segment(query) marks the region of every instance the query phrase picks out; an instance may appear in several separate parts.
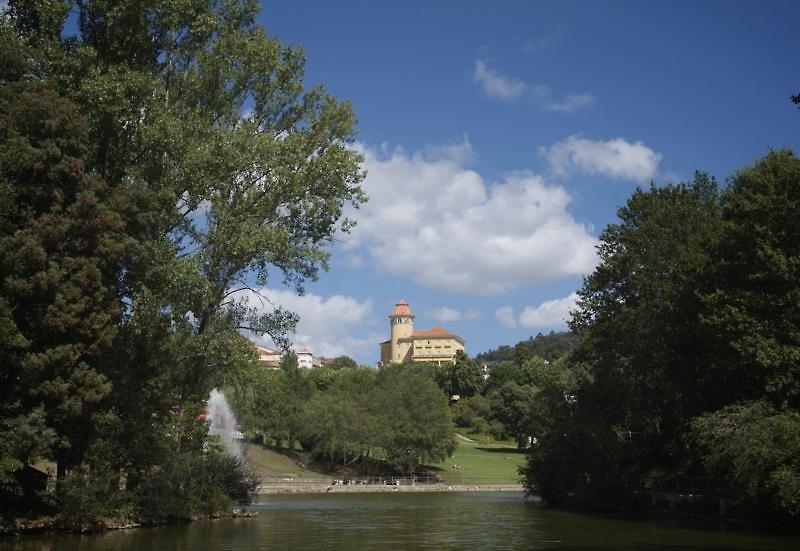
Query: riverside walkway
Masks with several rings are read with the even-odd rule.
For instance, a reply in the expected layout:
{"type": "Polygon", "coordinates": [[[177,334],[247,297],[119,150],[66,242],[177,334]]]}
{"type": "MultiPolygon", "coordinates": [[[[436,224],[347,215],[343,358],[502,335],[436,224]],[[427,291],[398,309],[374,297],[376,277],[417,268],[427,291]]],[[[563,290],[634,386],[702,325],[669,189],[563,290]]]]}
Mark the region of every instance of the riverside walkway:
{"type": "Polygon", "coordinates": [[[438,478],[419,477],[415,478],[379,477],[337,478],[300,478],[285,477],[262,479],[256,491],[260,494],[283,493],[325,493],[336,492],[347,493],[402,492],[512,491],[523,491],[522,484],[509,484],[505,481],[488,479],[478,484],[454,484],[441,482],[438,478]]]}

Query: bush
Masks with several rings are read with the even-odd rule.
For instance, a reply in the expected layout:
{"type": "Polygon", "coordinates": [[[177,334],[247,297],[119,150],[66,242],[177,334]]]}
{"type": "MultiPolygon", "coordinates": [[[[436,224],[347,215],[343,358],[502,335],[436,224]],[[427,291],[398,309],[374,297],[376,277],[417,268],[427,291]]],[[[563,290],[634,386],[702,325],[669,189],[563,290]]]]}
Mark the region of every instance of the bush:
{"type": "Polygon", "coordinates": [[[211,449],[204,453],[188,453],[176,454],[164,465],[154,468],[149,476],[145,476],[136,490],[136,509],[140,517],[146,520],[151,520],[189,518],[197,513],[212,514],[222,511],[234,501],[246,503],[250,501],[257,485],[257,480],[242,461],[215,449],[211,449]]]}
{"type": "Polygon", "coordinates": [[[737,505],[744,511],[757,511],[775,520],[800,519],[800,413],[789,410],[778,411],[765,402],[751,402],[724,408],[716,412],[699,417],[692,422],[689,440],[701,450],[704,463],[708,471],[716,476],[722,476],[728,480],[737,505]]]}

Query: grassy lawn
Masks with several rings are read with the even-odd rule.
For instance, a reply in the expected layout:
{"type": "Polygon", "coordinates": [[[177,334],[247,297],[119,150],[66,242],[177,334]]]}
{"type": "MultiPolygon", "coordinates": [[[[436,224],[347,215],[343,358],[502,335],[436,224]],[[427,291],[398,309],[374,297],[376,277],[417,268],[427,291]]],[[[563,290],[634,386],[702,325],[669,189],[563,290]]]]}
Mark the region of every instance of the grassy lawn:
{"type": "MultiPolygon", "coordinates": [[[[458,437],[458,445],[453,456],[440,463],[428,467],[442,477],[444,483],[473,485],[490,484],[512,484],[519,481],[518,468],[525,463],[525,454],[513,446],[504,444],[471,442],[458,437]],[[459,465],[461,469],[454,469],[452,465],[459,465]]],[[[315,470],[301,468],[284,450],[278,451],[255,444],[247,444],[245,448],[245,456],[262,478],[329,478],[330,474],[315,470]]]]}
{"type": "Polygon", "coordinates": [[[493,444],[484,444],[477,442],[470,442],[458,437],[458,445],[453,456],[444,461],[433,466],[446,483],[455,484],[509,484],[518,482],[520,478],[517,469],[525,463],[525,454],[513,446],[493,444]],[[454,465],[460,465],[460,469],[453,468],[454,465]]]}
{"type": "Polygon", "coordinates": [[[325,478],[329,476],[323,473],[301,468],[292,458],[286,455],[285,451],[280,452],[255,444],[245,444],[245,458],[256,470],[262,478],[325,478]]]}

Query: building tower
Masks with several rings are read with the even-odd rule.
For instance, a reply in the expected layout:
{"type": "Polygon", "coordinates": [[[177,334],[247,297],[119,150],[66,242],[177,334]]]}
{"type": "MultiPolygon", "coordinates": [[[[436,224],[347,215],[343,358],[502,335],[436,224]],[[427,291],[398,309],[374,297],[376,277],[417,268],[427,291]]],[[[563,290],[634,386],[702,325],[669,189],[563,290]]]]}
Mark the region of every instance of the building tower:
{"type": "Polygon", "coordinates": [[[410,347],[410,338],[413,332],[413,322],[415,318],[407,302],[401,300],[395,306],[389,318],[390,322],[391,362],[398,363],[402,363],[410,347]],[[406,342],[399,342],[402,340],[406,342]]]}

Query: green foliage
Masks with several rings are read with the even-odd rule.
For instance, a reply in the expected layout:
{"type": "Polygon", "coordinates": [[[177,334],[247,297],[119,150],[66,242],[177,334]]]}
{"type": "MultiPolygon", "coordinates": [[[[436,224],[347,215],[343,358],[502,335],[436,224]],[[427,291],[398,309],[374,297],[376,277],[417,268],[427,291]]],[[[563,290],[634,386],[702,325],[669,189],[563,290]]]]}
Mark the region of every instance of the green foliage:
{"type": "Polygon", "coordinates": [[[713,273],[717,287],[703,294],[707,307],[704,322],[715,343],[715,363],[720,365],[720,389],[729,393],[729,400],[767,398],[779,407],[788,405],[796,409],[800,408],[800,228],[797,223],[800,212],[800,161],[790,151],[772,151],[752,166],[739,171],[731,177],[731,186],[725,193],[723,215],[725,225],[713,273]]]}
{"type": "Polygon", "coordinates": [[[222,510],[233,501],[247,502],[252,498],[257,482],[241,461],[218,450],[213,449],[203,454],[180,452],[166,459],[149,473],[135,489],[135,502],[137,515],[144,519],[152,520],[189,518],[197,512],[211,514],[222,510]]]}
{"type": "MultiPolygon", "coordinates": [[[[255,22],[259,5],[253,1],[75,2],[14,0],[0,23],[0,378],[0,437],[0,492],[14,492],[10,474],[22,464],[42,455],[57,459],[59,475],[58,503],[66,521],[79,523],[110,510],[134,506],[141,515],[181,516],[217,507],[242,493],[243,472],[206,444],[206,425],[194,421],[212,386],[240,386],[254,358],[242,330],[268,335],[281,344],[298,319],[292,313],[266,307],[253,287],[284,281],[299,291],[325,267],[334,234],[352,227],[343,210],[362,201],[360,157],[351,148],[356,120],[348,103],[332,98],[321,86],[306,88],[303,50],[279,43],[255,22]],[[126,504],[117,506],[115,483],[123,471],[127,477],[126,504]],[[77,32],[68,37],[61,32],[70,13],[76,16],[77,32]]],[[[286,400],[269,394],[273,381],[252,380],[266,395],[241,393],[252,411],[263,407],[286,414],[254,428],[290,439],[295,437],[303,404],[332,379],[312,381],[289,367],[275,376],[286,400]]]]}
{"type": "Polygon", "coordinates": [[[327,462],[329,469],[333,470],[340,466],[352,464],[358,460],[371,455],[382,445],[385,431],[374,397],[376,390],[376,380],[372,373],[358,373],[348,371],[339,373],[333,386],[315,395],[304,407],[300,424],[301,443],[316,457],[327,462]]]}
{"type": "Polygon", "coordinates": [[[47,426],[43,408],[38,407],[27,413],[22,408],[20,402],[2,404],[0,408],[0,473],[0,501],[5,505],[10,505],[17,499],[23,496],[24,489],[20,485],[14,474],[26,465],[34,462],[48,451],[55,438],[55,432],[47,426]]]}
{"type": "Polygon", "coordinates": [[[553,361],[564,356],[574,349],[578,342],[578,336],[571,332],[557,332],[551,331],[547,336],[540,333],[523,341],[518,342],[515,346],[501,345],[497,349],[478,354],[474,359],[480,363],[511,362],[520,363],[524,360],[531,357],[539,357],[548,361],[553,361]]]}
{"type": "Polygon", "coordinates": [[[714,375],[708,371],[710,349],[700,321],[703,305],[696,292],[709,284],[709,271],[714,262],[710,252],[719,239],[722,224],[719,194],[714,181],[698,173],[693,183],[636,190],[619,213],[619,223],[609,225],[600,237],[600,265],[584,282],[572,327],[582,340],[571,361],[588,369],[588,377],[575,379],[577,386],[551,398],[552,418],[560,428],[544,433],[532,450],[527,482],[540,489],[545,497],[555,502],[570,493],[574,501],[611,506],[626,495],[629,488],[655,469],[662,471],[680,468],[684,460],[681,439],[687,418],[707,410],[722,394],[714,387],[714,375]],[[565,395],[574,397],[572,405],[565,400],[565,395]]]}
{"type": "MultiPolygon", "coordinates": [[[[659,479],[703,475],[722,477],[728,481],[738,513],[780,522],[795,522],[800,511],[797,458],[800,433],[798,370],[800,363],[800,236],[796,222],[800,214],[800,163],[790,151],[776,151],[730,177],[730,187],[719,194],[713,181],[698,173],[693,184],[637,190],[619,212],[620,222],[609,226],[601,235],[600,265],[585,281],[571,328],[580,336],[580,345],[569,359],[567,375],[529,401],[529,427],[538,436],[524,471],[527,483],[551,502],[611,507],[628,501],[641,484],[658,484],[659,479]]],[[[517,373],[507,369],[497,375],[509,378],[517,373]]]]}
{"type": "Polygon", "coordinates": [[[13,354],[3,364],[2,378],[10,384],[2,391],[24,398],[23,411],[40,407],[57,438],[52,441],[51,453],[58,456],[62,475],[66,466],[80,463],[95,412],[110,390],[107,378],[94,364],[100,352],[111,343],[119,311],[115,283],[121,249],[119,238],[123,223],[105,202],[110,192],[103,179],[86,174],[82,157],[87,141],[85,126],[74,105],[59,94],[50,83],[29,79],[27,73],[24,80],[4,80],[0,90],[0,186],[3,225],[0,229],[0,295],[4,309],[2,349],[13,354]]]}
{"type": "Polygon", "coordinates": [[[402,366],[390,366],[379,372],[369,368],[293,370],[266,370],[254,365],[249,376],[230,390],[231,401],[248,432],[258,427],[264,437],[271,437],[279,444],[285,440],[291,450],[296,440],[313,459],[334,470],[344,467],[356,466],[367,472],[377,466],[373,459],[386,458],[391,467],[405,473],[412,473],[419,463],[442,460],[452,446],[454,433],[446,398],[430,376],[402,366]],[[286,423],[278,428],[273,424],[277,421],[286,423]]]}
{"type": "Polygon", "coordinates": [[[417,465],[441,461],[452,452],[454,445],[454,431],[448,408],[447,399],[429,378],[405,371],[402,365],[384,368],[379,375],[376,398],[387,435],[383,445],[389,462],[406,475],[413,473],[417,465]]]}
{"type": "Polygon", "coordinates": [[[352,357],[346,356],[340,356],[333,359],[326,366],[332,369],[355,368],[359,367],[357,363],[352,357]]]}
{"type": "Polygon", "coordinates": [[[450,408],[452,418],[457,427],[474,427],[478,419],[487,419],[491,413],[491,406],[489,400],[485,397],[481,395],[477,395],[470,398],[463,398],[451,404],[450,408]]]}
{"type": "Polygon", "coordinates": [[[492,410],[493,418],[500,422],[505,429],[506,433],[514,439],[521,450],[527,447],[529,438],[537,435],[530,433],[529,412],[530,406],[538,392],[538,388],[530,385],[519,385],[513,382],[508,382],[501,387],[492,395],[492,410]]]}
{"type": "Polygon", "coordinates": [[[323,391],[329,388],[335,381],[337,373],[333,368],[327,367],[312,368],[308,373],[308,377],[317,390],[323,391]]]}
{"type": "Polygon", "coordinates": [[[730,480],[732,497],[741,511],[753,511],[761,515],[775,515],[774,520],[797,520],[800,516],[800,414],[791,410],[778,411],[765,402],[750,402],[728,407],[699,417],[693,420],[688,438],[691,443],[702,450],[704,463],[709,472],[730,480]]]}
{"type": "Polygon", "coordinates": [[[457,395],[463,397],[469,397],[479,394],[485,383],[482,371],[477,362],[469,358],[462,350],[456,352],[455,360],[453,364],[445,364],[440,369],[443,388],[448,395],[457,395]]]}

